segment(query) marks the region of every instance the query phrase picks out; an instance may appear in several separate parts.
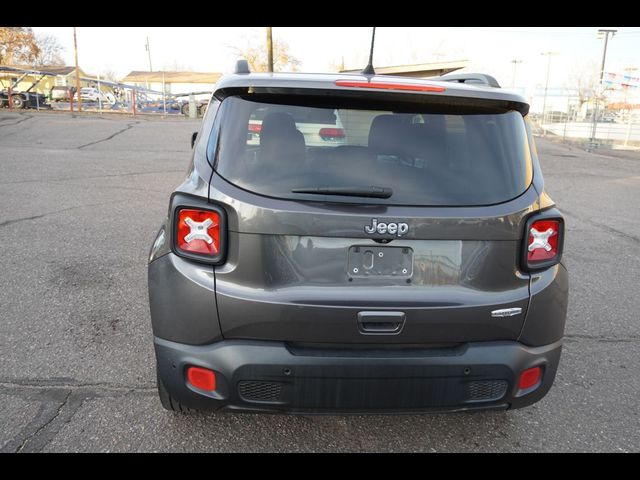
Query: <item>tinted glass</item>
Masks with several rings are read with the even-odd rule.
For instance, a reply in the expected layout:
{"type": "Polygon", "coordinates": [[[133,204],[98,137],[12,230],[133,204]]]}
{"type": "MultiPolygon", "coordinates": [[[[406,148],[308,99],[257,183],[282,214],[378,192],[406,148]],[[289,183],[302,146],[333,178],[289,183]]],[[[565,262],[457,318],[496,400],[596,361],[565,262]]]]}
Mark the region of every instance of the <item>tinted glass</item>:
{"type": "Polygon", "coordinates": [[[515,198],[524,192],[531,181],[531,162],[524,121],[520,113],[513,111],[497,113],[431,112],[423,106],[421,111],[401,112],[371,105],[371,109],[355,108],[306,106],[297,100],[295,104],[257,102],[238,97],[229,97],[221,104],[219,136],[213,136],[208,151],[210,158],[216,157],[216,169],[221,176],[239,187],[260,194],[281,198],[409,205],[459,206],[496,204],[515,198]],[[333,187],[360,188],[371,186],[382,187],[393,191],[389,198],[371,198],[336,196],[327,197],[303,193],[293,193],[292,190],[333,187]]]}

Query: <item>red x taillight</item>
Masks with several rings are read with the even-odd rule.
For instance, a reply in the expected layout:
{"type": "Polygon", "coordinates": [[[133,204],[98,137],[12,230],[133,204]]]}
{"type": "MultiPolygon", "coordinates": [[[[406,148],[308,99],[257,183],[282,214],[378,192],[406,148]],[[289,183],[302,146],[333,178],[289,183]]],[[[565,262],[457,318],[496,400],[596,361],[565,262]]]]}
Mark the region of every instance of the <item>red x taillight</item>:
{"type": "Polygon", "coordinates": [[[209,263],[220,263],[224,252],[223,217],[219,211],[193,208],[179,208],[176,212],[174,219],[175,223],[174,252],[181,256],[209,263]]]}
{"type": "Polygon", "coordinates": [[[549,267],[559,262],[562,248],[562,240],[564,225],[561,218],[544,218],[539,220],[529,221],[526,233],[526,239],[524,257],[526,269],[537,269],[549,267]]]}
{"type": "Polygon", "coordinates": [[[527,255],[528,261],[532,263],[542,261],[553,259],[558,253],[558,243],[560,226],[560,222],[556,220],[540,220],[533,223],[529,230],[529,238],[527,250],[527,255]]]}

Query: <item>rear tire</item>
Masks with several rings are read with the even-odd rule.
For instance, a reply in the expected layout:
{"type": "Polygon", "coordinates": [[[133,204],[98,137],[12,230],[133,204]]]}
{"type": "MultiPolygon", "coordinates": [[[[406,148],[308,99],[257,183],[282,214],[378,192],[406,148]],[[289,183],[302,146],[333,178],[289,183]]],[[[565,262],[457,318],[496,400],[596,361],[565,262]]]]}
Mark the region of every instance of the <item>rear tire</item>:
{"type": "Polygon", "coordinates": [[[160,377],[158,367],[157,370],[157,384],[158,392],[161,404],[166,410],[183,414],[188,414],[195,413],[195,410],[184,406],[170,396],[163,383],[160,377]]]}

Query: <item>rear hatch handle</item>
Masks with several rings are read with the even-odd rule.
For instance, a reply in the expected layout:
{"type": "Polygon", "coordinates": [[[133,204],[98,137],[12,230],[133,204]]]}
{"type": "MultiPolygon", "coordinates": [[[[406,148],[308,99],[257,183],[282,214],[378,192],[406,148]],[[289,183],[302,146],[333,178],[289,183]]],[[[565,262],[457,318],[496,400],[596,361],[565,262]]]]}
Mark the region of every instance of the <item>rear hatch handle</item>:
{"type": "Polygon", "coordinates": [[[361,333],[367,335],[397,335],[402,331],[405,321],[405,313],[396,311],[362,311],[358,313],[358,328],[361,333]]]}

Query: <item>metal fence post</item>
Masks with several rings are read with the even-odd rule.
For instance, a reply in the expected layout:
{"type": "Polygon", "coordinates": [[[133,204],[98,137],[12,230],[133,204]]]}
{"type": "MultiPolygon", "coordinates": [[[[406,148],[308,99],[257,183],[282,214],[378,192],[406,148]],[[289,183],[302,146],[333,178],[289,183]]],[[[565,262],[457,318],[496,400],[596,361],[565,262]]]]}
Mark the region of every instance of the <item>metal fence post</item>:
{"type": "Polygon", "coordinates": [[[628,126],[625,139],[624,145],[625,147],[628,146],[628,143],[630,139],[632,128],[632,117],[630,109],[628,115],[629,117],[628,122],[628,126]]]}
{"type": "Polygon", "coordinates": [[[166,107],[166,91],[165,78],[165,74],[163,70],[162,75],[162,82],[163,102],[163,108],[164,116],[168,115],[167,114],[166,107]]]}
{"type": "Polygon", "coordinates": [[[100,76],[99,71],[97,75],[98,92],[99,112],[101,115],[102,113],[102,95],[100,83],[100,76]]]}
{"type": "Polygon", "coordinates": [[[189,95],[189,117],[192,118],[197,118],[197,108],[195,100],[195,96],[193,94],[189,95]]]}

